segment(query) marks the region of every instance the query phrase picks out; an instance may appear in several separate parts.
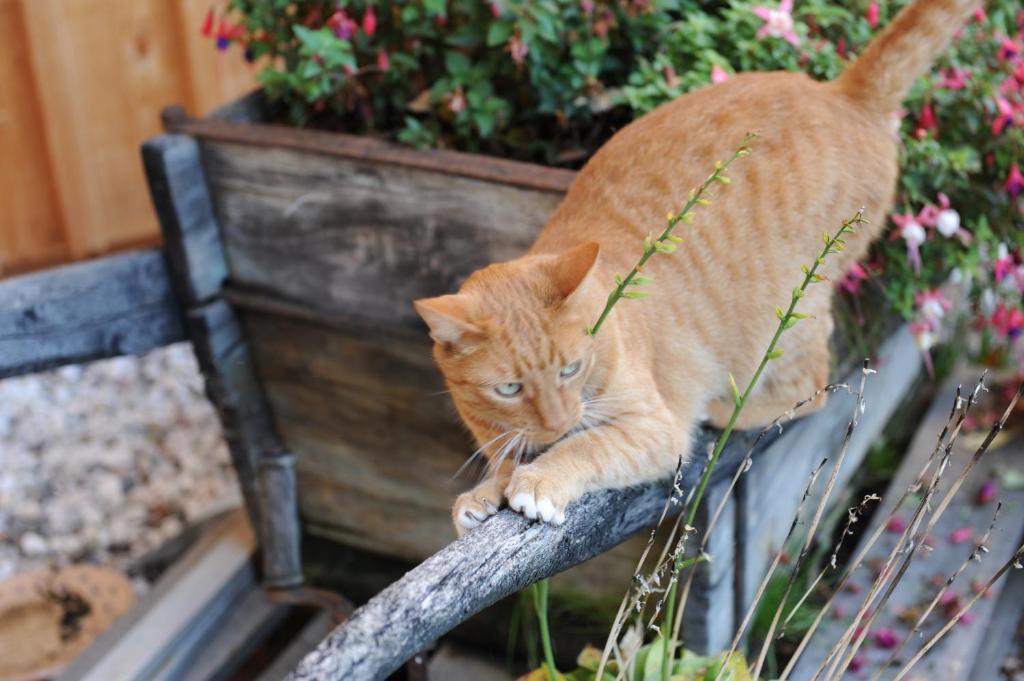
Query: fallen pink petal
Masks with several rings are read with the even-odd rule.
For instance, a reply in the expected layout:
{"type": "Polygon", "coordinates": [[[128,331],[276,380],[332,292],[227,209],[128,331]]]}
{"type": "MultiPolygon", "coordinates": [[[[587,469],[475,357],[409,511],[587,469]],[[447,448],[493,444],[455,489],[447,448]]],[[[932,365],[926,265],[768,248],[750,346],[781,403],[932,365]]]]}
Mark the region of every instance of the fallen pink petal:
{"type": "Polygon", "coordinates": [[[956,545],[964,543],[970,540],[974,534],[974,529],[970,527],[963,527],[952,531],[947,540],[952,544],[956,545]]]}

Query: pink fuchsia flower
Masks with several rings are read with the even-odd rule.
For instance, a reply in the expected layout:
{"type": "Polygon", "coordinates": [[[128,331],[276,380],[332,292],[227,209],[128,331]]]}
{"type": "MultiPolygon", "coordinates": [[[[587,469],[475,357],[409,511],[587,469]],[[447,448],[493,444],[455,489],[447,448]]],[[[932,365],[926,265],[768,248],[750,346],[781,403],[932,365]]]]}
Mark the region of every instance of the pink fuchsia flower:
{"type": "Polygon", "coordinates": [[[918,321],[910,324],[909,328],[914,338],[915,344],[923,356],[924,363],[929,376],[934,376],[934,367],[930,353],[930,351],[938,342],[938,336],[934,327],[930,322],[924,321],[918,321]]]}
{"type": "Polygon", "coordinates": [[[351,40],[358,30],[358,26],[354,20],[349,17],[344,11],[340,10],[330,16],[326,24],[335,34],[340,40],[351,40]]]}
{"type": "Polygon", "coordinates": [[[451,112],[457,114],[466,109],[466,100],[461,86],[459,86],[451,96],[448,106],[451,112]]]}
{"type": "Polygon", "coordinates": [[[1024,175],[1022,175],[1017,163],[1014,163],[1011,167],[1010,172],[1004,186],[1005,190],[1015,199],[1024,187],[1024,175]]]}
{"type": "Polygon", "coordinates": [[[1016,268],[1014,259],[1005,243],[1000,243],[997,249],[996,259],[993,266],[993,275],[997,284],[1002,282],[1005,278],[1015,273],[1016,268]]]}
{"type": "Polygon", "coordinates": [[[724,82],[729,79],[729,75],[727,71],[718,65],[716,64],[712,66],[710,76],[711,82],[716,84],[724,82]]]}
{"type": "Polygon", "coordinates": [[[244,27],[239,25],[237,26],[232,24],[222,17],[219,23],[216,34],[216,45],[219,50],[226,50],[232,41],[240,38],[244,33],[244,27]]]}
{"type": "Polygon", "coordinates": [[[915,273],[920,274],[922,264],[920,254],[920,246],[925,242],[927,235],[925,228],[921,225],[917,216],[908,212],[902,215],[893,215],[892,220],[899,228],[897,233],[906,243],[908,259],[915,273]]]}
{"type": "Polygon", "coordinates": [[[999,304],[994,311],[990,320],[990,324],[1002,335],[1010,339],[1016,340],[1019,337],[1024,326],[1024,312],[1017,308],[1010,308],[1003,304],[999,304]]]}
{"type": "Polygon", "coordinates": [[[985,11],[984,6],[980,6],[974,10],[974,20],[979,23],[983,23],[987,21],[987,15],[985,11]]]}
{"type": "Polygon", "coordinates": [[[1022,116],[1022,112],[1021,107],[1016,107],[1003,97],[996,97],[997,114],[992,124],[992,131],[994,135],[999,135],[1006,129],[1020,123],[1022,116]]]}
{"type": "Polygon", "coordinates": [[[957,623],[963,626],[968,626],[975,622],[977,617],[976,614],[968,612],[963,613],[957,623]]]}
{"type": "Polygon", "coordinates": [[[213,36],[213,29],[215,21],[215,15],[213,10],[211,7],[206,15],[201,27],[201,35],[208,38],[213,36]]]}
{"type": "Polygon", "coordinates": [[[884,649],[894,649],[899,643],[899,638],[895,632],[895,631],[887,627],[879,629],[874,633],[874,640],[877,647],[884,649]]]}
{"type": "Polygon", "coordinates": [[[952,303],[945,297],[939,289],[934,289],[930,291],[918,293],[915,299],[918,309],[925,320],[937,324],[952,307],[952,303]]]}
{"type": "Polygon", "coordinates": [[[1001,42],[1000,48],[997,54],[997,58],[1002,61],[1009,61],[1014,59],[1021,55],[1024,50],[1024,46],[1008,37],[1003,36],[1001,42]]]}
{"type": "Polygon", "coordinates": [[[906,521],[901,515],[893,515],[887,522],[885,528],[886,531],[892,533],[902,533],[906,528],[906,521]]]}
{"type": "Polygon", "coordinates": [[[369,37],[373,36],[377,27],[377,18],[373,6],[371,5],[367,7],[362,20],[362,29],[365,35],[369,37]]]}
{"type": "Polygon", "coordinates": [[[580,6],[583,11],[587,14],[591,14],[594,10],[594,4],[593,0],[580,0],[580,6]]]}
{"type": "Polygon", "coordinates": [[[672,89],[679,87],[680,80],[673,66],[669,65],[663,69],[663,74],[667,85],[672,89]]]}
{"type": "Polygon", "coordinates": [[[763,6],[754,6],[753,11],[756,16],[764,21],[765,25],[758,30],[756,36],[759,40],[767,36],[782,38],[794,46],[799,46],[800,41],[795,31],[795,24],[792,14],[793,0],[781,0],[777,8],[771,8],[763,6]]]}
{"type": "Polygon", "coordinates": [[[948,539],[949,543],[956,545],[961,544],[970,540],[974,533],[974,529],[970,527],[963,527],[955,530],[949,535],[948,539]]]}
{"type": "Polygon", "coordinates": [[[877,0],[871,0],[866,11],[865,15],[867,22],[872,29],[878,26],[880,15],[880,9],[877,0]]]}
{"type": "Polygon", "coordinates": [[[518,29],[515,33],[509,40],[507,48],[514,62],[518,64],[522,63],[525,59],[529,50],[528,46],[522,39],[518,29]]]}
{"type": "Polygon", "coordinates": [[[502,8],[498,2],[492,2],[490,5],[491,13],[494,18],[500,18],[503,12],[502,8]]]}
{"type": "Polygon", "coordinates": [[[978,505],[986,505],[995,500],[998,494],[996,483],[991,480],[986,480],[979,489],[976,495],[975,500],[978,505]]]}
{"type": "Polygon", "coordinates": [[[850,661],[849,666],[850,671],[855,674],[859,672],[864,668],[865,662],[864,656],[860,654],[856,654],[850,661]]]}
{"type": "Polygon", "coordinates": [[[964,68],[952,67],[940,72],[941,78],[937,87],[953,91],[957,91],[966,88],[971,77],[971,70],[964,68]]]}
{"type": "Polygon", "coordinates": [[[390,69],[390,59],[388,54],[386,50],[379,50],[377,57],[377,65],[380,70],[387,73],[390,69]]]}
{"type": "Polygon", "coordinates": [[[914,135],[919,139],[923,138],[934,131],[937,131],[938,127],[937,119],[933,108],[930,103],[926,103],[922,108],[918,118],[918,127],[914,135]]]}
{"type": "Polygon", "coordinates": [[[862,284],[868,277],[868,273],[859,263],[855,263],[847,274],[840,282],[839,286],[846,292],[852,295],[858,295],[862,289],[862,284]]]}

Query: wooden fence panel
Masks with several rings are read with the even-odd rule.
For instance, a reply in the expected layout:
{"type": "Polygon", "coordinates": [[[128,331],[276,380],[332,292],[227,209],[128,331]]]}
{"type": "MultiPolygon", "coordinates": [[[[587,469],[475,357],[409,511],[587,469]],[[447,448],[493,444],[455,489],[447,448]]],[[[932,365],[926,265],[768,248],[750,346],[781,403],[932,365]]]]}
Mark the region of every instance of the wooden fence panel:
{"type": "Polygon", "coordinates": [[[19,0],[0,0],[0,275],[17,263],[26,268],[63,260],[67,254],[46,149],[46,137],[41,118],[40,104],[33,79],[29,53],[29,46],[22,30],[22,14],[19,0]]]}
{"type": "Polygon", "coordinates": [[[253,71],[234,47],[229,54],[217,52],[212,41],[198,33],[209,3],[197,0],[0,0],[0,239],[0,276],[65,259],[78,259],[158,241],[158,229],[146,188],[139,153],[140,143],[160,132],[160,110],[168,104],[183,103],[191,113],[202,114],[254,87],[253,71]]]}

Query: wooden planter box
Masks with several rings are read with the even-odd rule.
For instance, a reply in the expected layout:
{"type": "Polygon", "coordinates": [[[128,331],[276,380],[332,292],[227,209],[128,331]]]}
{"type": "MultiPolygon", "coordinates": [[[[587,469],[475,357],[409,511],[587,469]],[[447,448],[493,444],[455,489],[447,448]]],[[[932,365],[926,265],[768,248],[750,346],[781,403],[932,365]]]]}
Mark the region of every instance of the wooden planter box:
{"type": "Polygon", "coordinates": [[[454,496],[470,482],[451,478],[475,447],[456,415],[431,357],[429,338],[411,303],[416,298],[451,292],[476,268],[523,254],[572,181],[572,172],[453,152],[420,152],[361,137],[264,125],[258,97],[246,99],[212,119],[193,120],[167,115],[168,129],[187,133],[198,140],[228,267],[227,296],[241,315],[276,428],[287,447],[296,454],[301,514],[309,529],[358,547],[419,561],[455,538],[449,513],[454,496]]]}
{"type": "MultiPolygon", "coordinates": [[[[146,144],[145,155],[155,202],[165,230],[166,246],[191,335],[225,426],[252,511],[258,494],[269,494],[290,464],[272,462],[259,485],[245,483],[263,466],[244,450],[253,443],[264,453],[284,449],[294,454],[300,516],[307,530],[355,547],[419,562],[454,539],[449,505],[470,480],[451,480],[474,446],[455,414],[431,357],[429,340],[411,300],[453,291],[477,267],[522,255],[571,183],[574,172],[462,153],[416,151],[368,138],[268,125],[259,95],[247,97],[208,119],[191,119],[175,108],[164,113],[169,135],[146,144]]],[[[716,561],[702,565],[687,617],[696,617],[686,636],[695,649],[724,648],[788,526],[807,475],[842,437],[852,404],[837,398],[823,411],[798,423],[762,451],[730,501],[711,549],[716,561]]],[[[918,373],[919,359],[908,332],[891,337],[876,359],[888,369],[870,382],[867,411],[850,450],[842,482],[850,476],[918,373]]],[[[562,587],[618,599],[626,587],[640,549],[628,543],[578,568],[562,587]]],[[[744,453],[739,437],[731,465],[708,490],[709,508],[713,508],[744,453]]],[[[273,533],[288,520],[263,518],[273,533]]]]}

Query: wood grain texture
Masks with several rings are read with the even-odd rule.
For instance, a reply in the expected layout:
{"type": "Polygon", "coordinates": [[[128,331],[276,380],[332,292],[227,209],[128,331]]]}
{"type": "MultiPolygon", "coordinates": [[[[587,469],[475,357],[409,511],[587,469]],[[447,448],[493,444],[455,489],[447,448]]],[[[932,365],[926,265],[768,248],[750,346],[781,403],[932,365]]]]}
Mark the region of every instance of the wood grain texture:
{"type": "Polygon", "coordinates": [[[556,204],[560,195],[392,165],[384,165],[280,148],[259,148],[234,144],[203,143],[203,156],[234,281],[342,315],[409,327],[419,324],[411,300],[454,290],[470,272],[492,262],[516,257],[525,251],[556,204]]]}
{"type": "Polygon", "coordinates": [[[179,135],[163,135],[147,141],[142,148],[142,156],[153,204],[164,236],[164,246],[173,275],[175,287],[183,304],[190,306],[206,302],[219,294],[228,275],[226,259],[200,159],[198,145],[190,137],[179,135]]]}
{"type": "Polygon", "coordinates": [[[184,340],[184,333],[164,258],[157,249],[108,257],[0,281],[0,378],[68,364],[127,354],[140,354],[167,344],[184,340]]]}
{"type": "Polygon", "coordinates": [[[46,150],[46,133],[41,120],[41,109],[31,66],[29,46],[25,36],[22,12],[19,0],[0,0],[0,150],[0,238],[0,277],[61,260],[66,256],[61,225],[62,219],[46,150]]]}
{"type": "Polygon", "coordinates": [[[156,243],[158,236],[137,155],[138,144],[160,131],[160,110],[169,103],[182,102],[194,113],[204,113],[254,87],[254,69],[244,61],[238,47],[219,53],[212,39],[200,35],[201,19],[211,4],[202,0],[0,0],[0,155],[0,276],[74,259],[156,243]]]}

